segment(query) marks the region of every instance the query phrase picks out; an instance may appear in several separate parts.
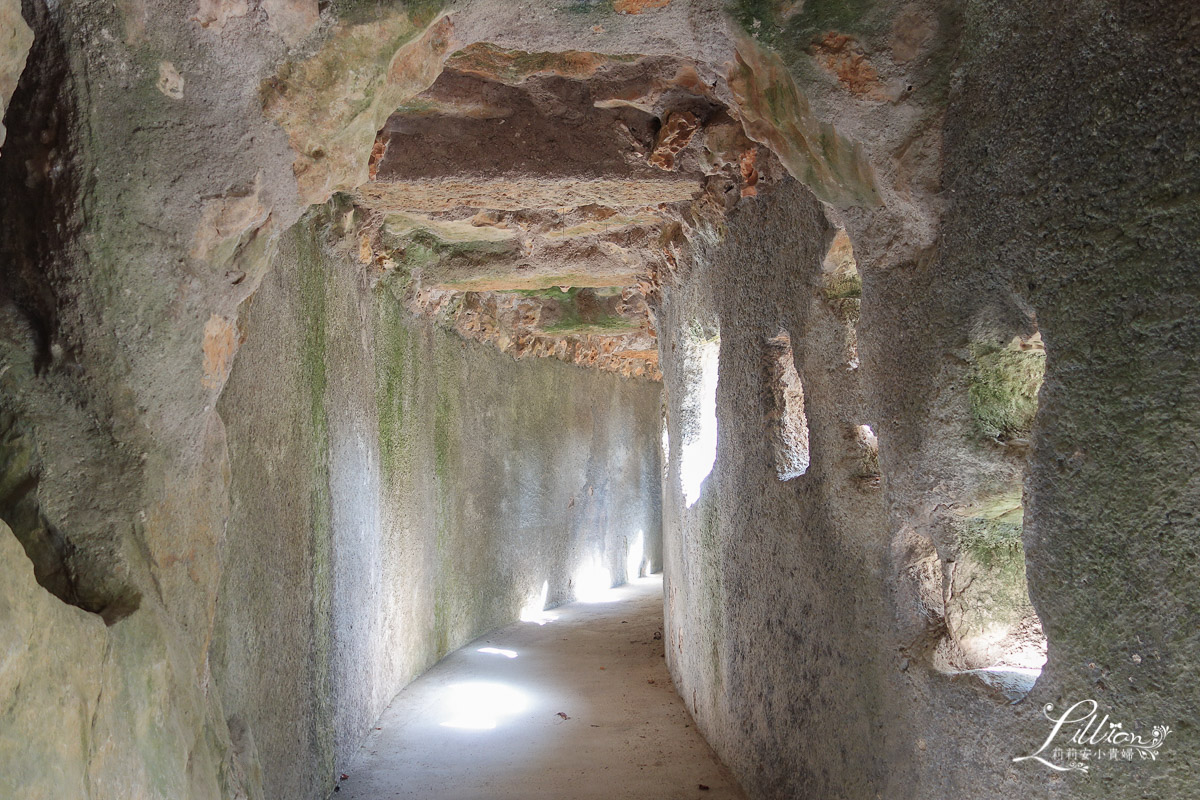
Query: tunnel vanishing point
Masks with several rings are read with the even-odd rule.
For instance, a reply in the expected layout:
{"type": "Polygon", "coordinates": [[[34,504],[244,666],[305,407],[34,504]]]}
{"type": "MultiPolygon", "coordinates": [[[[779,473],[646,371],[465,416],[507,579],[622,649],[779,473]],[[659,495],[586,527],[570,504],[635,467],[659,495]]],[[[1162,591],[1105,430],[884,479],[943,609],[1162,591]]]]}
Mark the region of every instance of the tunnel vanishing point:
{"type": "Polygon", "coordinates": [[[446,655],[489,631],[641,575],[662,572],[664,662],[693,722],[750,797],[808,800],[1008,800],[1020,798],[1196,800],[1200,776],[1200,6],[1183,0],[0,0],[0,800],[325,800],[393,696],[446,655]]]}

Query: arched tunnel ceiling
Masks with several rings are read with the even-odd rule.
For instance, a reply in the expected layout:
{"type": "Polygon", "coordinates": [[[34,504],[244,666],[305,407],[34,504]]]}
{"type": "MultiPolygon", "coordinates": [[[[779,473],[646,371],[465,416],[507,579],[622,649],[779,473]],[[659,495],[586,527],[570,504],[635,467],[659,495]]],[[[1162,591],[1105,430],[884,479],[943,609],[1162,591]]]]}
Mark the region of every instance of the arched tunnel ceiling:
{"type": "Polygon", "coordinates": [[[364,219],[360,257],[403,291],[410,309],[450,324],[464,336],[489,343],[516,356],[548,356],[631,376],[659,378],[652,306],[664,273],[675,269],[688,232],[704,219],[715,220],[742,197],[755,194],[760,179],[776,179],[784,170],[769,151],[746,136],[739,118],[701,77],[696,64],[682,58],[581,52],[529,53],[478,43],[451,54],[433,85],[397,108],[377,135],[369,164],[369,179],[353,196],[364,219]]]}

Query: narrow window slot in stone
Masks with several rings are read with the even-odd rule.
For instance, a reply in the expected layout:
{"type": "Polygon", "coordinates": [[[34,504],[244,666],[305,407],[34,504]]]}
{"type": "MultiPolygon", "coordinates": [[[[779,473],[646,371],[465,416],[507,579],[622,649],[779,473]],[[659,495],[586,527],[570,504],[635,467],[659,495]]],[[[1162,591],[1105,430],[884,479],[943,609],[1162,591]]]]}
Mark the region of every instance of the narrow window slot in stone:
{"type": "Polygon", "coordinates": [[[787,481],[806,473],[810,463],[809,432],[804,406],[804,395],[801,378],[796,368],[789,333],[782,331],[767,341],[766,356],[767,378],[770,389],[770,398],[767,423],[773,447],[776,473],[780,481],[787,481]]]}

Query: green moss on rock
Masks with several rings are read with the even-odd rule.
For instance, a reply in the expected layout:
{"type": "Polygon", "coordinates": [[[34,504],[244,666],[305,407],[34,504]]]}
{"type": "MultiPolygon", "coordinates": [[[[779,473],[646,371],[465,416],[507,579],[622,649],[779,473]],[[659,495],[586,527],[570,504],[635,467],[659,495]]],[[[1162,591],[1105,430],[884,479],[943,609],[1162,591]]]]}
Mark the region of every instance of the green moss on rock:
{"type": "Polygon", "coordinates": [[[406,427],[407,420],[404,406],[405,382],[408,376],[405,366],[406,355],[409,349],[409,334],[402,317],[403,309],[387,294],[379,294],[377,302],[384,304],[378,315],[376,367],[376,394],[380,455],[385,480],[390,480],[405,461],[409,444],[406,427]]]}
{"type": "Polygon", "coordinates": [[[611,334],[635,330],[638,326],[635,322],[623,317],[612,315],[606,315],[597,319],[586,321],[577,318],[573,319],[565,319],[544,328],[547,333],[554,333],[564,335],[579,335],[599,333],[611,334]]]}
{"type": "Polygon", "coordinates": [[[805,53],[813,40],[830,31],[862,36],[875,33],[885,26],[886,14],[879,13],[879,2],[872,0],[736,0],[727,5],[727,11],[744,31],[763,43],[770,45],[788,60],[805,53]]]}
{"type": "Polygon", "coordinates": [[[556,300],[560,302],[572,302],[574,298],[579,291],[578,287],[568,287],[565,289],[557,286],[545,288],[515,290],[515,293],[527,297],[531,297],[556,300]]]}
{"type": "Polygon", "coordinates": [[[1014,556],[1023,560],[1022,532],[1023,528],[1023,511],[1022,490],[1018,488],[988,496],[967,509],[959,528],[959,544],[962,549],[974,555],[977,561],[987,564],[1011,560],[1014,556]]]}
{"type": "Polygon", "coordinates": [[[969,521],[963,528],[960,538],[960,546],[978,556],[981,561],[988,563],[1022,552],[1022,524],[1002,521],[975,518],[969,521]]]}
{"type": "MultiPolygon", "coordinates": [[[[400,236],[390,235],[385,229],[384,244],[400,272],[410,274],[419,270],[426,280],[449,285],[458,280],[488,280],[496,268],[493,264],[505,264],[503,257],[515,249],[515,240],[510,238],[497,240],[489,238],[467,239],[446,237],[442,232],[419,227],[400,236]]],[[[501,267],[501,273],[505,272],[507,268],[501,267]]]]}
{"type": "Polygon", "coordinates": [[[827,279],[824,291],[827,298],[831,300],[852,299],[860,299],[862,295],[862,279],[856,271],[849,272],[838,272],[831,275],[827,279]]]}
{"type": "Polygon", "coordinates": [[[358,24],[377,20],[397,6],[404,10],[415,25],[426,25],[433,20],[445,4],[444,0],[407,0],[392,4],[384,4],[376,0],[330,0],[330,4],[336,13],[338,20],[344,24],[358,24]]]}
{"type": "Polygon", "coordinates": [[[972,365],[969,377],[969,393],[970,407],[976,434],[989,439],[1014,439],[1028,436],[1037,410],[1037,397],[1045,371],[1045,352],[1037,347],[1023,347],[1018,339],[1003,348],[984,343],[971,346],[972,365]]]}
{"type": "Polygon", "coordinates": [[[310,497],[312,528],[310,543],[313,630],[310,667],[316,707],[311,734],[320,766],[317,773],[332,776],[336,759],[332,704],[333,679],[331,668],[333,645],[332,618],[333,577],[332,572],[332,504],[328,455],[330,446],[325,397],[328,383],[327,364],[327,276],[321,242],[322,233],[329,225],[328,207],[322,206],[311,212],[300,230],[297,245],[300,310],[304,323],[301,376],[309,391],[309,436],[312,475],[310,497]]]}

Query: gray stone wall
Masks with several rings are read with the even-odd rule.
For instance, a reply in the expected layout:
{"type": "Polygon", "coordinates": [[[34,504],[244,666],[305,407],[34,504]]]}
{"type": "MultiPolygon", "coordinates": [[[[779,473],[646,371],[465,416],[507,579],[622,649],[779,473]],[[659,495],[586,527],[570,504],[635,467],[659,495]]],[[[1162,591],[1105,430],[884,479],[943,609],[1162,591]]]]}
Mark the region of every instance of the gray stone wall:
{"type": "MultiPolygon", "coordinates": [[[[677,685],[709,738],[755,796],[856,798],[1189,797],[1195,792],[1198,645],[1194,456],[1196,392],[1197,203],[1184,184],[1194,176],[1197,54],[1195,14],[1171,3],[997,6],[979,3],[941,21],[953,34],[953,64],[941,60],[944,112],[922,117],[919,139],[936,141],[941,158],[921,161],[923,176],[879,208],[821,210],[804,187],[781,187],[733,210],[724,235],[696,242],[692,271],[664,290],[662,341],[672,447],[664,504],[668,655],[677,685]],[[1053,727],[1044,715],[1095,700],[1100,714],[1150,740],[1154,725],[1171,728],[1158,757],[1089,764],[1088,774],[1011,760],[1037,750],[1053,727]],[[1030,694],[1007,695],[967,672],[971,627],[1021,617],[1027,566],[1028,591],[1048,641],[1048,663],[1030,694]],[[717,460],[699,501],[690,509],[679,488],[680,440],[691,421],[692,342],[720,329],[717,460]],[[811,464],[805,474],[783,483],[772,471],[773,390],[763,348],[781,328],[789,332],[810,428],[811,464]],[[862,280],[860,315],[854,321],[862,365],[847,371],[821,265],[831,234],[826,214],[848,229],[862,280]],[[1013,418],[1001,419],[982,406],[995,347],[1032,354],[1041,348],[1046,372],[1031,430],[1027,425],[1028,397],[1009,385],[1013,418]],[[971,541],[957,523],[1023,486],[1024,524],[1014,563],[971,541]],[[856,484],[847,427],[868,423],[879,436],[879,488],[856,484]]],[[[863,108],[826,88],[814,104],[874,147],[896,132],[904,104],[869,106],[874,117],[894,118],[871,132],[863,108]]],[[[884,179],[901,174],[916,144],[875,160],[884,179]]],[[[883,27],[870,56],[879,64],[889,30],[883,27]]],[[[805,88],[823,85],[798,69],[805,88]]]]}
{"type": "Polygon", "coordinates": [[[219,408],[228,430],[232,504],[211,664],[227,713],[253,734],[268,797],[315,796],[328,791],[376,717],[402,686],[447,653],[488,630],[514,620],[545,584],[551,606],[573,598],[575,573],[594,560],[618,582],[625,578],[627,550],[639,540],[650,550],[659,542],[659,384],[613,377],[548,360],[518,361],[411,318],[385,283],[370,289],[364,268],[326,238],[330,231],[325,213],[313,213],[291,232],[245,319],[244,342],[219,408]]]}
{"type": "Polygon", "coordinates": [[[833,233],[818,203],[801,185],[791,182],[733,211],[723,239],[697,249],[691,275],[665,294],[661,329],[671,448],[664,495],[667,655],[678,688],[707,736],[755,797],[875,797],[887,768],[879,734],[886,721],[881,644],[887,614],[881,583],[886,525],[880,489],[863,481],[854,430],[867,421],[858,374],[847,366],[843,321],[826,299],[820,279],[821,262],[833,233]],[[719,331],[720,345],[716,411],[719,437],[716,461],[699,499],[689,508],[679,486],[686,426],[693,417],[682,402],[695,375],[689,359],[699,330],[710,337],[719,331]],[[777,379],[775,337],[787,331],[803,389],[810,462],[804,473],[784,482],[777,475],[773,426],[778,410],[772,382],[777,379]]]}

